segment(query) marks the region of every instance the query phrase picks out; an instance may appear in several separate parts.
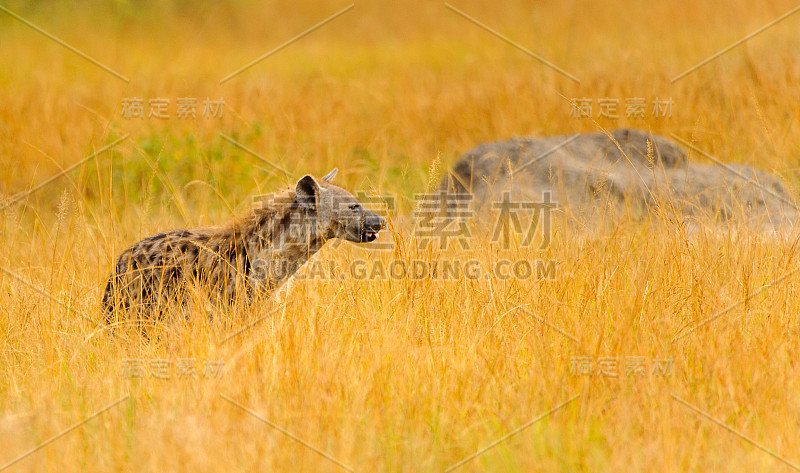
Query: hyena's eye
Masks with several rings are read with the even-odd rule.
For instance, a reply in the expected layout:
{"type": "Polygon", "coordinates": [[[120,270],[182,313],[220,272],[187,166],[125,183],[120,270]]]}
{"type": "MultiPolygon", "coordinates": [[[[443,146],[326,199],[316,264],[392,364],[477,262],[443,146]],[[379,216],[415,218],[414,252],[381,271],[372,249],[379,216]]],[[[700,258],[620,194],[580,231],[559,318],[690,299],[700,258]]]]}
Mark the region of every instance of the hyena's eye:
{"type": "Polygon", "coordinates": [[[351,204],[349,207],[351,211],[359,211],[361,207],[360,204],[356,203],[355,204],[351,204]]]}

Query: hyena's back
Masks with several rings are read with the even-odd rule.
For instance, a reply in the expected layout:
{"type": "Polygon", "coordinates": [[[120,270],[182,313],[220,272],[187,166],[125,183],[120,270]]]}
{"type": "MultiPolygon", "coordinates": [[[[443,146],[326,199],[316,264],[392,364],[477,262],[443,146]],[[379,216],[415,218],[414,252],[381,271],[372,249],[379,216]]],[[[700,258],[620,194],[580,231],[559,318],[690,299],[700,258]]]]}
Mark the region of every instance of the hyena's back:
{"type": "Polygon", "coordinates": [[[162,233],[143,239],[122,252],[108,281],[103,298],[103,305],[107,322],[115,323],[117,313],[135,308],[148,316],[157,315],[162,307],[176,301],[180,302],[187,284],[198,283],[205,287],[210,287],[230,298],[234,296],[238,280],[237,276],[248,262],[242,260],[243,248],[237,248],[236,240],[215,238],[214,233],[201,230],[176,230],[162,233]]]}

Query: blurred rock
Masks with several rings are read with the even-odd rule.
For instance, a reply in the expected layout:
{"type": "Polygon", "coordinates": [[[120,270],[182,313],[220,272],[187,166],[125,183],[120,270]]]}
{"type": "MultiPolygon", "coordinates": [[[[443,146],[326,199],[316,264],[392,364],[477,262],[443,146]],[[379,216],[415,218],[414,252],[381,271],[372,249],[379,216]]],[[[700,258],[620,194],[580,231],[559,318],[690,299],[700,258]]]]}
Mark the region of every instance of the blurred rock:
{"type": "Polygon", "coordinates": [[[466,153],[442,180],[440,190],[452,197],[469,195],[474,209],[480,214],[492,210],[491,204],[502,200],[504,192],[508,191],[512,201],[541,202],[545,191],[550,191],[552,199],[570,220],[587,223],[593,218],[612,218],[625,213],[641,219],[648,215],[679,216],[699,221],[726,223],[739,219],[758,228],[789,228],[798,218],[795,200],[778,178],[766,172],[744,165],[707,165],[687,161],[687,152],[671,139],[634,129],[619,129],[608,135],[600,133],[521,138],[483,144],[466,153]]]}

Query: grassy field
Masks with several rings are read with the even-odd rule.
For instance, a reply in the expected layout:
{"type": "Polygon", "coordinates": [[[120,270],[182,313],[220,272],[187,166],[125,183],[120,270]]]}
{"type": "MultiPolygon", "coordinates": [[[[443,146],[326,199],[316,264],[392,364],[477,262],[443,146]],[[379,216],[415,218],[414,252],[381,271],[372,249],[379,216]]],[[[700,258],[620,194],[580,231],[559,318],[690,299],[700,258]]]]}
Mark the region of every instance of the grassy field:
{"type": "MultiPolygon", "coordinates": [[[[478,2],[358,3],[352,9],[221,84],[220,80],[349,5],[335,2],[117,2],[3,2],[0,8],[0,227],[0,470],[15,471],[786,471],[800,470],[800,280],[796,231],[766,236],[747,231],[688,231],[675,221],[616,221],[593,233],[555,230],[548,248],[525,247],[515,235],[507,249],[476,234],[468,248],[420,245],[412,223],[416,195],[430,190],[459,155],[478,143],[529,134],[559,134],[629,126],[681,137],[721,160],[755,166],[779,175],[796,196],[800,190],[800,14],[789,17],[676,81],[675,77],[796,7],[791,1],[746,1],[604,2],[478,2]],[[286,290],[251,307],[235,307],[209,324],[202,301],[193,304],[191,322],[171,321],[160,338],[148,341],[133,331],[112,338],[99,323],[102,290],[116,254],[136,240],[163,230],[220,223],[250,209],[253,196],[284,188],[307,172],[318,176],[338,166],[338,183],[348,189],[396,199],[382,240],[394,244],[382,251],[341,243],[315,257],[335,277],[305,272],[286,290]],[[556,261],[550,277],[410,277],[352,272],[353,261],[370,268],[415,262],[476,261],[483,272],[504,262],[556,261]],[[456,8],[578,79],[579,83],[475,24],[456,8]],[[571,99],[592,99],[592,117],[571,116],[571,99]],[[196,118],[178,118],[178,100],[196,98],[196,118]],[[626,99],[645,99],[645,117],[626,116],[626,99]],[[222,116],[204,116],[204,100],[224,101],[222,116]],[[124,117],[133,98],[143,99],[144,118],[124,117]],[[149,117],[155,100],[169,100],[166,118],[149,117]],[[599,115],[604,99],[617,100],[617,118],[599,115]],[[671,115],[652,114],[655,101],[671,100],[671,115]],[[9,11],[72,46],[75,52],[11,15],[9,11]]],[[[689,159],[710,162],[694,151],[689,159]]]]}

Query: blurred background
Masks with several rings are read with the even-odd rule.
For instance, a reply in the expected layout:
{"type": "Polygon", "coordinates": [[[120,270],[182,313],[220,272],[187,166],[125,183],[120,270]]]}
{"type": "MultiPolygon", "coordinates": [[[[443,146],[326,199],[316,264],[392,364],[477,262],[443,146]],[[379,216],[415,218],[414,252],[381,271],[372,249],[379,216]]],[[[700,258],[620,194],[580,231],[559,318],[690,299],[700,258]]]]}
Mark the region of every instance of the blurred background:
{"type": "Polygon", "coordinates": [[[455,3],[432,2],[398,3],[377,1],[354,4],[334,2],[258,2],[120,1],[6,2],[0,17],[0,192],[8,197],[28,189],[118,139],[126,139],[79,166],[64,179],[29,197],[41,208],[54,210],[65,185],[112,214],[147,201],[154,205],[138,214],[137,221],[169,219],[175,224],[205,224],[244,207],[250,195],[276,189],[309,172],[319,174],[339,166],[341,183],[349,188],[398,195],[398,211],[408,213],[415,193],[424,192],[458,156],[477,144],[521,135],[574,133],[630,126],[666,135],[675,133],[723,161],[747,163],[778,174],[796,191],[800,143],[797,112],[800,99],[800,46],[796,34],[798,18],[790,16],[700,68],[692,68],[792,9],[790,1],[775,0],[761,4],[756,12],[749,2],[695,1],[651,5],[641,2],[485,2],[466,0],[455,3]],[[288,45],[284,43],[327,19],[327,23],[288,45]],[[245,66],[283,44],[284,48],[236,74],[245,66]],[[26,22],[75,48],[71,51],[26,22]],[[131,112],[138,101],[141,115],[131,112]]]}

